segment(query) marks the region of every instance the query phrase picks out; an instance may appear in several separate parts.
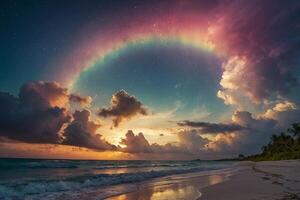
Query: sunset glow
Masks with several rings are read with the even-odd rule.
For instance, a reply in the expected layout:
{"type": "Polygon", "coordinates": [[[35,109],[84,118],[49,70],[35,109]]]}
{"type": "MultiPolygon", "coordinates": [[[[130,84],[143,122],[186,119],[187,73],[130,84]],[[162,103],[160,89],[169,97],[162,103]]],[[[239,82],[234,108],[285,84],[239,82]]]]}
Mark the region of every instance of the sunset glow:
{"type": "Polygon", "coordinates": [[[300,30],[298,10],[300,6],[298,2],[284,4],[278,1],[271,5],[269,1],[177,1],[130,1],[125,3],[99,2],[68,5],[61,3],[38,4],[33,2],[18,2],[15,6],[7,5],[7,28],[2,34],[2,55],[0,73],[0,107],[2,111],[0,115],[0,157],[28,157],[113,160],[142,159],[168,160],[177,159],[212,159],[234,157],[241,153],[247,155],[258,153],[273,133],[283,131],[294,122],[300,121],[299,97],[299,50],[298,46],[300,30]],[[33,27],[32,20],[36,20],[33,27]]]}

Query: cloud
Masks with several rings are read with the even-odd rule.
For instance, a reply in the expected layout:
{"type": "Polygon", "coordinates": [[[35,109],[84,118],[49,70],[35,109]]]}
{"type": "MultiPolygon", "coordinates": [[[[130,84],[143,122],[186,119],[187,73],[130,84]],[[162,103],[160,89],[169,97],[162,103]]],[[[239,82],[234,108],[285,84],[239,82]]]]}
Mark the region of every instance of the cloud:
{"type": "Polygon", "coordinates": [[[186,127],[199,128],[201,131],[201,133],[208,133],[212,134],[217,133],[229,133],[245,129],[245,128],[237,124],[233,123],[223,124],[225,123],[218,123],[200,122],[195,122],[187,120],[176,123],[180,126],[184,126],[186,127]]]}
{"type": "Polygon", "coordinates": [[[162,154],[185,154],[189,155],[191,153],[187,151],[189,150],[188,149],[182,146],[180,146],[176,143],[168,143],[161,145],[157,143],[153,143],[152,145],[151,143],[151,148],[154,153],[160,154],[164,153],[162,154]]]}
{"type": "MultiPolygon", "coordinates": [[[[236,111],[232,116],[232,120],[227,123],[213,123],[189,120],[178,122],[178,126],[186,127],[188,129],[173,133],[177,138],[176,142],[163,144],[149,143],[142,132],[136,135],[131,131],[128,131],[117,147],[109,143],[96,131],[100,128],[100,124],[92,120],[90,111],[84,109],[80,111],[71,112],[70,106],[70,102],[89,98],[83,97],[69,99],[74,94],[70,94],[67,89],[61,87],[58,83],[52,82],[30,82],[23,85],[17,97],[5,92],[0,92],[0,138],[9,141],[19,141],[27,143],[55,144],[70,145],[87,148],[99,151],[119,151],[134,154],[142,154],[163,155],[161,154],[183,155],[188,157],[214,155],[219,152],[225,155],[235,155],[239,153],[249,154],[258,152],[262,146],[268,142],[271,135],[286,129],[291,123],[300,121],[300,114],[299,107],[296,103],[287,100],[277,101],[269,106],[263,114],[253,116],[250,112],[244,111],[236,111]],[[208,133],[213,134],[209,139],[202,135],[204,133],[208,133]]],[[[136,98],[129,95],[125,91],[121,91],[113,95],[111,108],[101,110],[106,117],[122,117],[121,121],[139,115],[147,114],[147,110],[143,106],[136,98]]]]}
{"type": "Polygon", "coordinates": [[[57,83],[33,82],[25,83],[21,89],[18,98],[8,93],[0,92],[0,135],[9,139],[32,143],[58,143],[61,139],[60,131],[65,123],[68,123],[71,119],[71,117],[63,106],[66,102],[68,98],[66,98],[66,90],[62,88],[61,89],[57,83]]]}
{"type": "Polygon", "coordinates": [[[114,127],[118,127],[121,122],[125,120],[128,120],[136,116],[141,115],[146,115],[148,114],[146,109],[141,102],[137,100],[134,96],[130,96],[128,93],[123,90],[121,90],[112,96],[111,103],[111,107],[107,108],[103,108],[99,111],[98,115],[106,118],[107,117],[113,117],[114,127]]]}
{"type": "Polygon", "coordinates": [[[189,152],[194,153],[201,153],[204,149],[204,147],[208,144],[210,140],[202,137],[197,130],[187,130],[177,133],[177,136],[179,140],[179,144],[182,148],[186,148],[189,152]]]}
{"type": "Polygon", "coordinates": [[[208,151],[211,151],[213,156],[216,152],[220,152],[224,155],[230,155],[235,156],[239,153],[252,154],[260,152],[262,146],[268,143],[272,134],[279,134],[279,133],[286,130],[292,123],[300,121],[300,112],[297,104],[293,103],[293,102],[285,100],[281,102],[278,102],[265,111],[263,114],[257,115],[255,118],[249,111],[236,111],[232,116],[232,123],[244,128],[231,132],[225,133],[220,130],[220,132],[216,132],[215,135],[208,144],[207,147],[208,151]]]}
{"type": "Polygon", "coordinates": [[[239,145],[242,139],[241,134],[232,133],[228,134],[224,134],[220,133],[222,134],[217,134],[213,141],[208,144],[208,149],[214,152],[221,152],[225,155],[234,153],[236,157],[237,152],[238,153],[243,153],[242,149],[241,151],[241,146],[239,145]]]}
{"type": "MultiPolygon", "coordinates": [[[[185,148],[194,155],[197,153],[202,156],[213,156],[219,154],[226,157],[235,156],[240,153],[251,154],[259,152],[262,146],[268,142],[272,134],[278,133],[284,129],[280,124],[281,121],[277,119],[269,118],[265,116],[258,115],[257,117],[253,117],[251,113],[247,111],[236,111],[232,116],[231,122],[225,124],[221,123],[195,122],[186,120],[178,123],[179,126],[195,128],[191,130],[184,130],[184,134],[177,133],[178,139],[178,144],[182,149],[185,148]],[[211,137],[207,138],[199,137],[204,133],[212,133],[211,137]]],[[[286,112],[287,109],[294,108],[294,104],[286,103],[286,105],[277,105],[275,110],[278,110],[286,112]]]]}
{"type": "Polygon", "coordinates": [[[89,105],[92,101],[91,97],[87,96],[81,96],[77,94],[73,94],[69,92],[67,88],[63,88],[59,83],[55,82],[33,81],[24,84],[20,89],[19,98],[22,99],[22,103],[27,106],[38,108],[60,107],[61,108],[66,107],[71,103],[69,102],[77,103],[83,106],[89,105]]]}
{"type": "Polygon", "coordinates": [[[223,100],[226,105],[239,105],[240,103],[240,98],[237,92],[232,90],[224,89],[225,88],[227,87],[223,87],[223,89],[224,90],[219,90],[217,93],[217,97],[223,100]]]}
{"type": "Polygon", "coordinates": [[[93,99],[89,96],[81,96],[77,94],[70,94],[69,97],[69,101],[72,102],[80,104],[82,107],[89,106],[91,104],[92,100],[93,99]]]}
{"type": "Polygon", "coordinates": [[[161,145],[155,143],[150,145],[153,152],[158,153],[172,153],[176,155],[177,154],[185,154],[190,156],[195,155],[202,156],[200,155],[206,151],[206,146],[209,144],[210,140],[201,136],[200,132],[197,130],[184,130],[174,133],[177,137],[178,142],[172,143],[168,143],[161,145]]]}
{"type": "Polygon", "coordinates": [[[245,127],[249,129],[258,131],[259,130],[271,131],[277,125],[277,121],[272,119],[267,118],[263,118],[257,117],[259,118],[254,118],[250,112],[246,111],[237,111],[233,114],[232,119],[232,121],[245,127]]]}
{"type": "Polygon", "coordinates": [[[109,143],[103,139],[101,135],[96,133],[97,129],[101,126],[98,124],[90,120],[90,113],[87,109],[82,111],[77,111],[73,114],[74,120],[68,125],[64,131],[64,139],[62,144],[70,145],[88,148],[98,150],[115,150],[116,148],[115,146],[109,143]]]}
{"type": "Polygon", "coordinates": [[[289,113],[294,111],[298,111],[299,110],[298,106],[294,103],[290,101],[284,100],[286,101],[279,102],[277,103],[272,107],[266,110],[265,113],[262,114],[261,117],[274,119],[277,120],[281,114],[288,112],[289,113]]]}
{"type": "MultiPolygon", "coordinates": [[[[175,133],[173,134],[177,136],[177,141],[172,143],[160,144],[155,143],[150,144],[141,132],[136,136],[131,130],[126,134],[126,138],[122,140],[122,145],[126,145],[119,151],[138,154],[141,153],[154,154],[185,155],[186,158],[201,157],[210,158],[217,155],[221,157],[229,157],[236,156],[240,153],[247,154],[251,154],[258,153],[261,149],[261,147],[267,143],[272,135],[284,130],[288,126],[281,126],[282,120],[280,117],[275,118],[259,115],[255,117],[248,111],[235,111],[232,117],[232,121],[226,124],[222,123],[194,122],[186,120],[178,123],[181,126],[189,128],[175,133]],[[209,138],[201,136],[204,133],[214,133],[209,138]]],[[[269,108],[273,111],[276,110],[276,116],[284,115],[283,119],[287,117],[292,112],[299,117],[299,111],[295,110],[296,105],[289,102],[275,104],[274,108],[269,108]]],[[[265,112],[270,114],[270,111],[265,112]]]]}
{"type": "Polygon", "coordinates": [[[220,3],[218,9],[215,10],[217,18],[211,24],[209,28],[210,36],[218,51],[223,52],[227,57],[222,66],[224,71],[220,82],[221,88],[217,95],[228,104],[238,104],[242,103],[241,96],[248,97],[253,103],[261,103],[266,99],[273,98],[278,94],[284,98],[288,95],[292,88],[299,85],[299,77],[297,77],[295,72],[299,65],[298,59],[300,54],[299,39],[300,30],[299,25],[299,13],[300,3],[297,1],[293,1],[287,4],[278,0],[272,2],[255,0],[253,1],[234,1],[224,3],[220,3]]]}
{"type": "Polygon", "coordinates": [[[293,123],[298,122],[300,122],[300,111],[299,106],[295,103],[290,101],[284,100],[284,101],[276,103],[274,106],[266,110],[265,113],[261,114],[260,117],[263,118],[268,119],[272,119],[277,121],[279,126],[283,129],[289,126],[293,123]]]}
{"type": "Polygon", "coordinates": [[[88,110],[76,111],[73,115],[68,109],[69,101],[83,101],[90,98],[76,96],[69,94],[67,89],[61,87],[57,82],[28,82],[22,86],[18,98],[8,93],[0,92],[0,137],[5,137],[6,139],[29,143],[56,144],[60,144],[71,145],[99,150],[114,150],[117,148],[103,139],[96,132],[100,125],[90,120],[90,113],[88,110]]]}
{"type": "Polygon", "coordinates": [[[138,135],[134,135],[133,131],[129,130],[128,131],[125,136],[125,138],[122,138],[120,144],[126,146],[123,148],[118,148],[122,151],[130,153],[149,153],[153,152],[149,143],[144,136],[143,133],[139,133],[138,135]]]}
{"type": "Polygon", "coordinates": [[[118,147],[119,151],[136,154],[160,154],[163,158],[163,154],[174,155],[185,155],[186,158],[199,157],[211,158],[213,156],[218,155],[222,157],[227,156],[235,156],[240,153],[251,154],[259,152],[262,146],[268,142],[272,134],[280,132],[281,128],[278,121],[270,118],[265,118],[261,116],[253,117],[251,113],[246,111],[236,111],[232,117],[232,122],[227,124],[222,124],[202,122],[198,122],[182,121],[180,125],[190,127],[188,129],[173,133],[177,138],[177,142],[163,144],[149,143],[142,133],[135,135],[132,131],[128,131],[125,138],[121,140],[120,145],[124,145],[118,147]],[[212,132],[214,136],[208,138],[201,135],[202,133],[212,132]]]}
{"type": "Polygon", "coordinates": [[[157,153],[182,154],[192,155],[193,154],[198,154],[202,152],[207,144],[208,144],[209,140],[200,136],[199,132],[195,130],[186,130],[175,133],[178,138],[178,142],[174,143],[168,143],[161,145],[156,143],[150,144],[144,136],[142,132],[136,135],[130,129],[126,134],[126,137],[121,140],[120,144],[126,146],[124,147],[119,146],[119,150],[124,152],[131,153],[153,153],[151,154],[157,153]]]}
{"type": "Polygon", "coordinates": [[[65,107],[69,100],[69,96],[68,91],[66,88],[62,88],[57,82],[48,82],[38,81],[34,81],[32,82],[28,82],[23,85],[20,90],[19,97],[20,101],[22,105],[27,107],[39,109],[46,109],[52,107],[58,107],[62,108],[65,107]]]}
{"type": "Polygon", "coordinates": [[[208,149],[226,154],[235,154],[242,153],[249,154],[258,153],[263,145],[264,145],[268,142],[271,135],[278,132],[280,130],[278,126],[278,122],[273,119],[258,117],[257,118],[253,117],[251,113],[246,111],[236,111],[232,117],[232,122],[246,128],[230,133],[226,134],[221,132],[215,136],[213,140],[208,145],[208,149]]]}

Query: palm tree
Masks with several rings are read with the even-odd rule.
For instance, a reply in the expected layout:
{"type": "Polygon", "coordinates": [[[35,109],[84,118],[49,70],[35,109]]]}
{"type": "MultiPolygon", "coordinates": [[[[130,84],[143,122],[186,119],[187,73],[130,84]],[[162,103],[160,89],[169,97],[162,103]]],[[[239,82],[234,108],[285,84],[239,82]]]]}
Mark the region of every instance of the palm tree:
{"type": "Polygon", "coordinates": [[[290,133],[299,141],[300,139],[300,123],[294,123],[293,125],[292,123],[292,128],[289,128],[288,131],[290,133]]]}

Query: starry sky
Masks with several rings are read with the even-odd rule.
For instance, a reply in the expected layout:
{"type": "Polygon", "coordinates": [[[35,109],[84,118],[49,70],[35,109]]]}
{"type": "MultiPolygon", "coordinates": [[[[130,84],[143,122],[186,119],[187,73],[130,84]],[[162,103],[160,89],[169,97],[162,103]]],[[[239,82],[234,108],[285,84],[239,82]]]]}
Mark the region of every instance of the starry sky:
{"type": "Polygon", "coordinates": [[[134,0],[44,1],[30,0],[24,1],[6,0],[0,2],[0,110],[0,157],[28,157],[94,159],[192,159],[196,158],[213,159],[235,156],[242,153],[247,155],[257,153],[273,134],[279,133],[295,122],[300,122],[300,95],[299,91],[300,67],[300,2],[295,0],[284,1],[258,0],[251,1],[203,0],[143,1],[134,0]]]}

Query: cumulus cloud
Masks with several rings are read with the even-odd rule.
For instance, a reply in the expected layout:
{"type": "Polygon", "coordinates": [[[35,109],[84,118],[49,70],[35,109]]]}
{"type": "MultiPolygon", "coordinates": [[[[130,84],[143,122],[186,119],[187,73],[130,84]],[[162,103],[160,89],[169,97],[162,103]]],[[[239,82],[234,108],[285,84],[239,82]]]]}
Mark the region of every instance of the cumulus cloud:
{"type": "Polygon", "coordinates": [[[152,152],[151,146],[144,136],[143,133],[139,133],[138,135],[134,135],[133,131],[129,130],[128,131],[125,136],[125,138],[121,139],[120,145],[121,144],[126,146],[124,148],[120,148],[121,151],[132,153],[148,153],[152,152]]]}
{"type": "Polygon", "coordinates": [[[100,126],[101,125],[90,120],[90,113],[87,109],[82,111],[77,111],[73,114],[74,120],[68,125],[64,131],[64,137],[63,144],[71,145],[88,148],[98,150],[115,150],[116,148],[115,146],[109,143],[103,139],[101,135],[96,133],[97,130],[100,126]]]}
{"type": "Polygon", "coordinates": [[[188,149],[183,146],[181,146],[177,143],[168,143],[161,145],[157,143],[153,143],[152,145],[151,143],[151,148],[154,153],[160,154],[164,153],[169,154],[184,154],[188,155],[192,153],[188,151],[188,149]]]}
{"type": "Polygon", "coordinates": [[[92,100],[93,99],[89,96],[81,96],[77,94],[70,94],[69,97],[69,101],[72,102],[80,104],[82,107],[89,106],[91,104],[92,100]]]}
{"type": "Polygon", "coordinates": [[[66,107],[72,102],[77,103],[83,106],[89,105],[92,101],[91,97],[87,96],[81,96],[77,94],[73,94],[69,92],[67,88],[62,87],[59,83],[55,82],[33,81],[24,84],[20,89],[19,98],[22,99],[22,103],[27,106],[38,108],[59,107],[61,108],[66,107]]]}
{"type": "Polygon", "coordinates": [[[187,130],[177,133],[177,136],[179,140],[179,145],[184,148],[186,148],[189,152],[194,153],[200,153],[209,142],[210,140],[207,139],[200,136],[199,132],[195,130],[187,130]]]}
{"type": "Polygon", "coordinates": [[[236,111],[232,117],[232,122],[239,125],[245,128],[228,134],[225,134],[221,132],[215,136],[213,140],[208,144],[208,148],[213,151],[217,151],[222,152],[225,154],[231,154],[235,153],[236,154],[240,153],[251,154],[259,152],[262,146],[268,142],[271,135],[276,133],[280,130],[278,126],[278,121],[273,119],[258,117],[253,117],[251,113],[246,111],[236,111]]]}
{"type": "Polygon", "coordinates": [[[58,144],[63,144],[89,148],[99,150],[113,150],[117,148],[114,145],[110,144],[106,141],[95,131],[101,126],[90,119],[90,113],[88,110],[76,111],[73,115],[68,108],[70,101],[75,101],[79,102],[83,101],[87,101],[88,98],[77,95],[69,94],[68,89],[61,87],[57,82],[28,82],[22,86],[18,98],[8,93],[0,92],[0,137],[3,137],[7,139],[29,143],[58,144]]]}
{"type": "Polygon", "coordinates": [[[261,115],[261,116],[265,118],[278,119],[280,114],[293,111],[297,111],[299,109],[297,105],[295,103],[288,101],[282,101],[284,102],[280,102],[276,103],[273,107],[267,109],[266,112],[261,115]]]}
{"type": "Polygon", "coordinates": [[[300,3],[297,1],[293,1],[287,4],[277,0],[273,2],[256,0],[252,1],[233,1],[219,4],[215,21],[209,28],[212,39],[219,51],[223,52],[228,59],[223,63],[222,67],[224,71],[220,82],[221,88],[217,95],[228,104],[241,104],[240,96],[247,96],[252,102],[259,103],[266,99],[272,98],[276,95],[286,97],[293,87],[299,85],[299,79],[296,75],[295,70],[299,69],[299,64],[298,59],[300,52],[299,44],[300,40],[298,36],[300,33],[298,12],[300,8],[300,3]]]}
{"type": "Polygon", "coordinates": [[[200,129],[202,133],[208,133],[212,134],[217,133],[229,133],[244,129],[246,128],[239,125],[240,124],[232,123],[227,123],[229,124],[221,123],[217,123],[201,122],[197,122],[186,120],[184,121],[176,123],[180,126],[190,127],[194,128],[198,128],[200,129]]]}
{"type": "MultiPolygon", "coordinates": [[[[126,145],[120,150],[124,152],[135,153],[158,153],[175,154],[184,154],[189,157],[211,157],[216,155],[229,156],[235,156],[240,153],[249,154],[258,153],[261,149],[261,147],[267,143],[272,135],[278,133],[288,127],[286,126],[280,126],[282,121],[280,117],[274,118],[259,115],[255,117],[249,111],[236,111],[232,116],[232,121],[226,124],[222,123],[194,122],[190,121],[181,121],[178,125],[189,128],[175,133],[173,134],[177,137],[177,141],[173,143],[161,144],[150,144],[141,132],[136,136],[131,130],[126,134],[126,138],[122,140],[122,145],[126,145]],[[211,137],[203,137],[202,133],[212,133],[211,137]]],[[[286,113],[295,112],[295,105],[286,102],[283,104],[275,105],[272,111],[276,110],[281,115],[289,115],[286,113]]]]}
{"type": "Polygon", "coordinates": [[[188,154],[190,155],[202,153],[209,142],[209,140],[201,136],[198,131],[194,130],[186,130],[175,133],[178,139],[178,142],[172,143],[168,143],[161,145],[156,143],[150,144],[144,136],[142,132],[136,135],[130,129],[126,134],[125,138],[121,140],[120,144],[126,146],[124,147],[119,146],[119,150],[124,152],[133,153],[170,153],[177,154],[175,153],[184,154],[188,154]]]}
{"type": "MultiPolygon", "coordinates": [[[[19,95],[15,96],[4,92],[0,92],[0,138],[11,141],[19,141],[27,143],[59,144],[66,145],[70,145],[102,151],[107,150],[124,152],[134,154],[168,154],[193,156],[212,155],[217,152],[221,152],[223,155],[243,153],[247,154],[256,153],[260,150],[261,146],[267,143],[271,135],[279,132],[287,128],[291,123],[300,121],[300,114],[299,107],[296,103],[287,100],[277,101],[269,106],[266,111],[262,114],[254,116],[249,112],[245,111],[236,111],[232,116],[232,120],[227,123],[216,123],[189,121],[189,120],[178,122],[178,125],[188,129],[173,133],[177,138],[176,142],[164,144],[149,143],[142,132],[136,135],[131,131],[128,131],[117,147],[104,139],[97,131],[101,125],[91,119],[91,113],[85,109],[73,113],[69,107],[70,102],[87,102],[89,98],[71,94],[57,83],[53,82],[30,82],[25,84],[21,87],[19,95]],[[208,138],[200,134],[204,133],[213,134],[208,138]]],[[[112,103],[110,108],[102,109],[99,114],[105,117],[112,117],[119,123],[123,120],[132,118],[137,115],[146,115],[147,111],[139,101],[135,97],[128,95],[125,91],[121,91],[112,96],[112,103]]]]}
{"type": "Polygon", "coordinates": [[[262,146],[268,142],[271,136],[285,130],[291,123],[300,121],[300,113],[296,104],[288,101],[284,101],[274,105],[274,106],[268,109],[264,114],[258,115],[255,118],[249,111],[234,111],[231,122],[227,123],[216,123],[184,121],[178,123],[179,126],[193,128],[189,134],[189,137],[179,139],[181,146],[190,147],[188,152],[200,152],[203,154],[211,153],[209,154],[213,155],[218,152],[222,152],[223,156],[227,155],[231,155],[235,156],[239,153],[251,154],[259,152],[262,146]],[[204,133],[212,134],[209,141],[202,138],[198,138],[198,142],[196,137],[204,133]],[[185,144],[185,141],[189,141],[189,145],[185,144]],[[196,147],[202,147],[197,150],[196,147]],[[190,141],[186,139],[190,137],[190,141]]]}
{"type": "Polygon", "coordinates": [[[250,112],[246,111],[237,111],[233,114],[232,119],[232,121],[239,124],[244,127],[246,127],[249,129],[259,131],[257,130],[273,131],[272,128],[277,126],[277,121],[272,119],[257,117],[259,118],[254,118],[250,112]]]}
{"type": "Polygon", "coordinates": [[[52,107],[61,107],[59,108],[65,107],[68,102],[69,97],[68,90],[65,88],[61,87],[58,83],[54,82],[33,81],[35,82],[28,82],[23,85],[20,90],[19,97],[21,104],[28,107],[40,109],[46,109],[52,107]]]}
{"type": "Polygon", "coordinates": [[[113,122],[115,127],[119,126],[119,125],[122,121],[127,120],[139,115],[147,115],[147,111],[146,109],[141,102],[137,100],[134,96],[130,96],[128,93],[123,90],[121,90],[112,96],[111,101],[111,107],[107,108],[103,108],[99,111],[98,115],[106,118],[107,117],[114,117],[113,122]]]}
{"type": "Polygon", "coordinates": [[[263,118],[268,119],[272,119],[277,121],[279,126],[284,129],[285,128],[296,122],[300,122],[300,111],[299,106],[295,103],[290,101],[284,100],[286,101],[279,102],[277,103],[272,107],[266,110],[265,113],[261,114],[260,117],[263,118]]]}
{"type": "Polygon", "coordinates": [[[229,133],[231,134],[217,134],[213,141],[208,144],[208,149],[214,152],[222,152],[224,155],[233,153],[237,154],[238,153],[245,153],[241,150],[241,146],[237,144],[243,143],[240,141],[244,138],[241,137],[241,134],[233,133],[229,133]]]}
{"type": "Polygon", "coordinates": [[[283,119],[287,118],[288,113],[290,114],[291,111],[296,112],[294,104],[286,102],[283,104],[275,105],[272,109],[266,112],[269,116],[263,115],[265,116],[259,115],[255,118],[250,112],[244,111],[236,111],[232,116],[232,121],[226,124],[220,123],[197,122],[187,121],[179,122],[178,125],[195,129],[190,130],[185,130],[184,133],[178,133],[178,144],[183,150],[183,147],[194,154],[197,152],[201,155],[214,155],[219,152],[223,154],[223,156],[235,156],[239,153],[251,154],[259,152],[262,146],[268,142],[272,134],[278,133],[288,127],[286,126],[281,126],[282,121],[279,117],[275,118],[270,117],[270,111],[274,117],[274,110],[276,110],[276,116],[281,115],[285,112],[283,119]],[[213,134],[209,140],[200,136],[204,133],[209,133],[213,134]]]}
{"type": "Polygon", "coordinates": [[[163,145],[156,144],[156,143],[150,145],[153,151],[153,152],[160,153],[165,153],[182,154],[191,155],[189,156],[195,155],[202,156],[200,155],[206,151],[207,144],[208,145],[210,141],[210,140],[201,136],[200,132],[197,130],[184,130],[174,133],[177,137],[177,142],[173,143],[167,143],[163,145]]]}
{"type": "Polygon", "coordinates": [[[10,139],[33,143],[58,143],[61,139],[60,131],[65,123],[69,122],[72,119],[63,106],[67,101],[66,94],[66,90],[60,88],[58,84],[54,83],[35,82],[31,82],[26,84],[21,88],[19,96],[15,97],[7,93],[0,92],[0,135],[10,139]]]}

